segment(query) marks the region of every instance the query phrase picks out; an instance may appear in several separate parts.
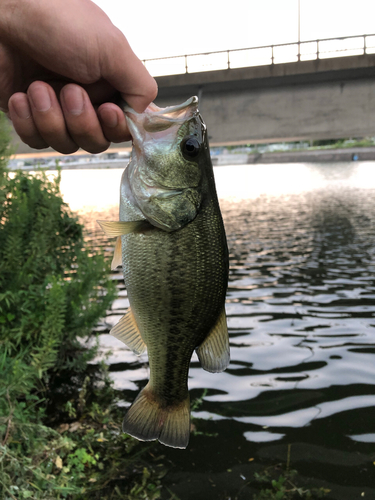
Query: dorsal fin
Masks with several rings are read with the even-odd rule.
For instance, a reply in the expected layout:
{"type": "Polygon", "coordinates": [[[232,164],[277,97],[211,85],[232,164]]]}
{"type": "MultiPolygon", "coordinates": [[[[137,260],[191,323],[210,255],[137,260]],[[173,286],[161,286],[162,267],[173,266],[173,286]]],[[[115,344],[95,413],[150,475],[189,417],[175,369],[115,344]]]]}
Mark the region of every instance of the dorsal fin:
{"type": "Polygon", "coordinates": [[[122,245],[121,238],[122,237],[118,236],[116,241],[114,253],[111,265],[111,270],[115,270],[118,266],[122,265],[122,245]]]}
{"type": "Polygon", "coordinates": [[[127,345],[135,354],[139,355],[143,353],[146,349],[146,345],[142,337],[133,314],[130,308],[127,312],[111,330],[109,333],[127,345]]]}
{"type": "Polygon", "coordinates": [[[200,362],[203,369],[210,372],[220,372],[225,370],[229,364],[230,360],[229,341],[226,318],[225,309],[224,307],[216,323],[204,341],[196,350],[200,362]]]}

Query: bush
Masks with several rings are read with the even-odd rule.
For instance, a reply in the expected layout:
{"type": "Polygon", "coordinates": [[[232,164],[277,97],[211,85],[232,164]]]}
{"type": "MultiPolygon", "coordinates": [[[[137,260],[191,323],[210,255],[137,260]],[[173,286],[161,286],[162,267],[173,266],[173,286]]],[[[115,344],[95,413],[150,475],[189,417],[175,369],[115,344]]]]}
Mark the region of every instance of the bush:
{"type": "MultiPolygon", "coordinates": [[[[97,498],[104,498],[112,480],[119,480],[119,470],[124,476],[127,466],[132,463],[132,475],[144,482],[144,466],[138,458],[134,466],[133,450],[137,445],[136,441],[122,434],[120,424],[122,418],[116,405],[116,395],[111,386],[104,366],[89,364],[98,353],[92,329],[105,314],[115,296],[115,284],[108,277],[109,267],[102,254],[85,246],[83,228],[64,202],[59,191],[60,176],[51,181],[43,171],[33,175],[22,172],[9,173],[6,168],[7,143],[4,118],[0,117],[0,497],[6,499],[81,498],[97,498]]],[[[129,483],[129,493],[135,486],[134,477],[129,483]]],[[[147,482],[147,488],[151,485],[158,491],[153,482],[147,482]]],[[[111,491],[111,498],[117,498],[111,491]]]]}

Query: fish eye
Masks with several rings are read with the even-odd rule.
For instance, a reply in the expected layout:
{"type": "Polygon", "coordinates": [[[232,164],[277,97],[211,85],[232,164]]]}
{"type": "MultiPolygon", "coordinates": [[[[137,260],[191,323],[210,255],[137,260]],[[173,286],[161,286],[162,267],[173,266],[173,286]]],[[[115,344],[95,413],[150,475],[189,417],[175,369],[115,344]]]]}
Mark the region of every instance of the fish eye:
{"type": "Polygon", "coordinates": [[[198,140],[193,136],[189,136],[184,139],[181,146],[182,152],[182,153],[187,156],[191,158],[192,158],[196,157],[199,153],[200,149],[200,144],[198,140]]]}

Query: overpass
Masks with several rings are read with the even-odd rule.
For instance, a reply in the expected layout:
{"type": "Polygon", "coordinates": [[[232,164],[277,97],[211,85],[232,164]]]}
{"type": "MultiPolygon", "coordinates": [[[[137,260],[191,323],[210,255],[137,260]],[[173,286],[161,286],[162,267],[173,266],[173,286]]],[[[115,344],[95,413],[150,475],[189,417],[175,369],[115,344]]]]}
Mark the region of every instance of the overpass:
{"type": "MultiPolygon", "coordinates": [[[[357,138],[375,135],[375,35],[363,35],[354,37],[320,40],[246,49],[189,55],[144,61],[145,65],[156,78],[159,88],[159,95],[155,102],[160,106],[172,105],[184,101],[192,95],[200,97],[200,109],[208,128],[211,145],[277,142],[285,141],[327,139],[348,137],[357,138]]],[[[30,152],[30,148],[19,146],[17,153],[30,152]]],[[[129,146],[128,142],[112,147],[129,146]]]]}

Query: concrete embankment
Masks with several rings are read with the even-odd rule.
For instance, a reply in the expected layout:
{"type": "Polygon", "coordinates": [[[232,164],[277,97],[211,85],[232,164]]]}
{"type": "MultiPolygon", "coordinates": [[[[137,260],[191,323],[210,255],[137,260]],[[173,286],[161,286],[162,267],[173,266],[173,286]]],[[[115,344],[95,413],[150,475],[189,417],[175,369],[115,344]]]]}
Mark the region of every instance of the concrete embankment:
{"type": "Polygon", "coordinates": [[[333,162],[366,161],[375,161],[375,147],[365,147],[361,148],[351,148],[324,150],[298,151],[273,152],[261,153],[239,154],[224,154],[212,157],[214,166],[238,164],[285,163],[310,163],[333,162]]]}
{"type": "MultiPolygon", "coordinates": [[[[363,147],[361,148],[351,148],[326,150],[296,151],[257,153],[225,153],[212,156],[212,162],[214,166],[235,165],[242,164],[272,164],[295,163],[325,163],[360,161],[375,161],[375,147],[363,147]]],[[[94,169],[117,168],[125,168],[129,161],[128,157],[123,159],[96,159],[95,161],[83,160],[65,162],[61,160],[60,165],[62,169],[94,169]]],[[[41,161],[37,162],[38,158],[34,158],[31,164],[25,165],[20,159],[18,163],[10,164],[10,169],[34,170],[38,166],[51,170],[56,170],[56,161],[50,161],[47,165],[41,161]]]]}

